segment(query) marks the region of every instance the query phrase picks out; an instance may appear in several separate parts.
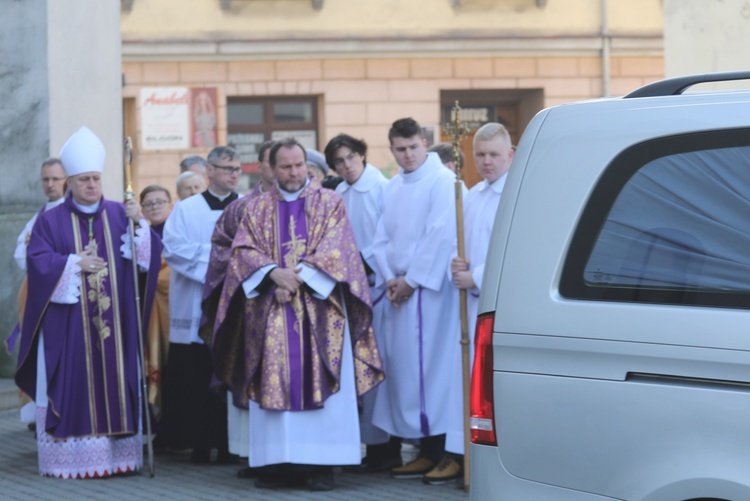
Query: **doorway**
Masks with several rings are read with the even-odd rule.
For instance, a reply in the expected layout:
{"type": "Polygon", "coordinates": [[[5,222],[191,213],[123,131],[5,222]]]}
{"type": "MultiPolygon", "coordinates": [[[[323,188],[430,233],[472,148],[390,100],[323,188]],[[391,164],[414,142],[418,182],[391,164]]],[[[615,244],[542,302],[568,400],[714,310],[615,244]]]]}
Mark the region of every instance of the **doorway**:
{"type": "Polygon", "coordinates": [[[461,122],[469,128],[469,134],[461,140],[460,147],[464,155],[465,161],[462,177],[468,189],[482,180],[474,166],[473,159],[473,141],[474,135],[479,128],[486,123],[495,122],[503,124],[509,132],[512,143],[516,145],[526,126],[531,119],[543,106],[543,91],[539,89],[527,89],[523,90],[459,90],[441,91],[441,142],[451,142],[452,138],[445,133],[446,125],[452,121],[452,108],[457,100],[461,108],[461,122]]]}

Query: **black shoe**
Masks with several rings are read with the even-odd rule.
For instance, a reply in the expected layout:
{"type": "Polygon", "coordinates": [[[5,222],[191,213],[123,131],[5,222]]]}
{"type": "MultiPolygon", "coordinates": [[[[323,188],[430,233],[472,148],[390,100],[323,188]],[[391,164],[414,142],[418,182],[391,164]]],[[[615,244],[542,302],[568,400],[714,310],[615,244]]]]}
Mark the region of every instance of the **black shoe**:
{"type": "Polygon", "coordinates": [[[306,480],[305,476],[297,474],[293,472],[286,472],[286,474],[272,473],[260,474],[259,478],[255,480],[254,484],[257,488],[264,489],[292,488],[306,486],[306,480]]]}
{"type": "Polygon", "coordinates": [[[197,448],[192,451],[190,458],[190,461],[195,464],[208,464],[210,461],[210,449],[197,448]]]}
{"type": "Polygon", "coordinates": [[[332,491],[335,487],[333,473],[333,468],[324,468],[317,471],[306,474],[305,483],[309,491],[332,491]]]}
{"type": "Polygon", "coordinates": [[[238,464],[239,462],[239,456],[231,453],[226,449],[219,449],[217,455],[217,464],[223,465],[238,464]]]}
{"type": "Polygon", "coordinates": [[[259,477],[262,473],[264,467],[248,467],[250,466],[244,468],[237,471],[237,477],[240,478],[247,479],[259,477]]]}
{"type": "Polygon", "coordinates": [[[360,465],[353,465],[343,466],[342,470],[349,473],[365,474],[376,473],[388,470],[392,468],[402,466],[403,462],[401,456],[386,458],[381,458],[377,460],[371,460],[366,456],[362,461],[360,465]]]}

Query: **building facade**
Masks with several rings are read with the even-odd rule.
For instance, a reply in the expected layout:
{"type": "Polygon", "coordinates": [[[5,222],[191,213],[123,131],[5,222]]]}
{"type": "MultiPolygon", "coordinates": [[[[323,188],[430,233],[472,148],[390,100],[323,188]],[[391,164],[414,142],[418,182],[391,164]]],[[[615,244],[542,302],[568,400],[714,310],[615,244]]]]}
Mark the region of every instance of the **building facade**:
{"type": "MultiPolygon", "coordinates": [[[[264,140],[293,134],[308,146],[322,151],[329,139],[342,131],[365,140],[369,146],[368,160],[391,176],[397,168],[388,149],[387,128],[397,119],[411,115],[425,128],[429,141],[445,140],[443,129],[455,100],[463,107],[462,119],[474,130],[488,121],[505,122],[515,143],[534,114],[547,106],[610,95],[621,95],[664,76],[661,0],[392,0],[185,0],[177,11],[168,0],[133,0],[122,3],[123,74],[125,131],[134,138],[136,187],[159,184],[173,188],[180,159],[191,154],[207,154],[212,144],[231,144],[241,152],[245,174],[241,187],[247,191],[256,181],[256,147],[264,140]],[[174,135],[160,128],[159,117],[170,115],[154,111],[152,105],[161,102],[190,123],[174,135]],[[179,135],[183,141],[166,144],[179,135]],[[159,143],[160,130],[166,143],[159,143]]],[[[468,185],[477,180],[471,164],[464,173],[468,185]]],[[[464,151],[470,158],[471,136],[464,140],[464,151]]]]}

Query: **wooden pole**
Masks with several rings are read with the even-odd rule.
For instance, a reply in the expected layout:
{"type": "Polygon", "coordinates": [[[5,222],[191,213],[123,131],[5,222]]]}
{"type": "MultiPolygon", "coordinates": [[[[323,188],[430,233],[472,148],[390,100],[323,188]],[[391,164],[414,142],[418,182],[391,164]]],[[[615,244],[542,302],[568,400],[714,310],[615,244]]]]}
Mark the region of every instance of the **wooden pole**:
{"type": "MultiPolygon", "coordinates": [[[[145,420],[146,428],[147,451],[150,479],[155,476],[154,453],[152,439],[151,416],[148,398],[148,377],[147,362],[145,358],[142,318],[138,318],[137,325],[139,350],[141,369],[142,373],[140,377],[144,412],[142,414],[145,420]]],[[[136,306],[137,315],[142,315],[140,304],[139,282],[135,238],[135,222],[129,218],[129,231],[131,243],[131,254],[136,306]]],[[[128,201],[135,198],[135,194],[132,188],[131,170],[132,148],[132,142],[130,136],[125,140],[124,165],[126,184],[124,199],[128,201]]]]}
{"type": "MultiPolygon", "coordinates": [[[[467,291],[459,288],[460,310],[460,322],[461,336],[460,340],[462,360],[463,412],[464,422],[464,489],[468,494],[470,486],[470,414],[469,404],[470,382],[470,344],[468,326],[467,291]]],[[[453,153],[454,163],[456,167],[455,196],[457,251],[459,258],[465,259],[464,225],[462,196],[463,192],[463,186],[461,174],[463,166],[460,153],[460,142],[469,132],[467,127],[461,123],[459,102],[455,101],[453,109],[453,122],[446,125],[446,131],[452,138],[453,153]]]]}

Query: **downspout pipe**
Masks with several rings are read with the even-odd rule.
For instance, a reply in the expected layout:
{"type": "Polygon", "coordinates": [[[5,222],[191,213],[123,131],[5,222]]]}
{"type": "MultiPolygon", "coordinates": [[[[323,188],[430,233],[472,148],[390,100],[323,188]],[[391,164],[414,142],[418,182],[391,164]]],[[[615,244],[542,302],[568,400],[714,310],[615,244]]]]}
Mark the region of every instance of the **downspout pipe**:
{"type": "Polygon", "coordinates": [[[608,31],[608,0],[601,0],[601,23],[602,59],[602,94],[604,98],[610,96],[610,39],[608,31]]]}

